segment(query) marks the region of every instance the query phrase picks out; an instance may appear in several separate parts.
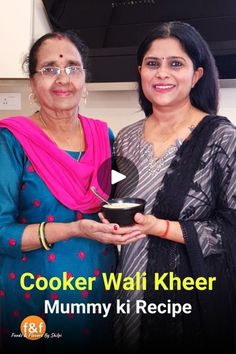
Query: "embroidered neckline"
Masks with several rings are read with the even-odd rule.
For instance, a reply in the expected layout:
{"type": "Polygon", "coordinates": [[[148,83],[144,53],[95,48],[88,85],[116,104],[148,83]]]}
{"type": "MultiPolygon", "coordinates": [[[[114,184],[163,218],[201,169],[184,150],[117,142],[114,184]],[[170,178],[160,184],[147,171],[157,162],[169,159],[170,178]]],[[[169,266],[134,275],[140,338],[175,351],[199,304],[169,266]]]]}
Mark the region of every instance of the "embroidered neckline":
{"type": "Polygon", "coordinates": [[[175,155],[177,151],[182,144],[182,140],[178,138],[176,139],[176,143],[169,146],[168,148],[160,157],[156,158],[154,154],[153,143],[146,141],[144,137],[144,129],[145,119],[143,119],[138,127],[138,131],[137,132],[139,139],[139,150],[141,155],[145,157],[148,163],[148,171],[152,174],[157,174],[164,166],[166,162],[166,160],[175,155]]]}

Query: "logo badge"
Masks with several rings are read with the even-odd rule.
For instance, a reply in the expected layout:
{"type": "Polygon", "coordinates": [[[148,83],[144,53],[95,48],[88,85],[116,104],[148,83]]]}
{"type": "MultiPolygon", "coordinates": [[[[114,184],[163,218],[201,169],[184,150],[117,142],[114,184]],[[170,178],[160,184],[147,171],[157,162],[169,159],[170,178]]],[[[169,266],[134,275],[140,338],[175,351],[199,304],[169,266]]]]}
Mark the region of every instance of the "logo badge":
{"type": "Polygon", "coordinates": [[[30,316],[28,316],[21,322],[20,329],[23,336],[24,337],[29,340],[37,340],[43,337],[46,331],[46,324],[42,318],[38,316],[32,315],[30,316]]]}

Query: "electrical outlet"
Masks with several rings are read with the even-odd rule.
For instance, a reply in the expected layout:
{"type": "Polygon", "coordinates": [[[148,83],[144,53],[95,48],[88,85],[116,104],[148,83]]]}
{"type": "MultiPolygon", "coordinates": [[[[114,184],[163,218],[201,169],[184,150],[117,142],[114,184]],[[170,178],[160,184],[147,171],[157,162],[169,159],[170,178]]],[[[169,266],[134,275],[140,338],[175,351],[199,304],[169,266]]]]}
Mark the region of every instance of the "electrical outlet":
{"type": "Polygon", "coordinates": [[[21,110],[21,93],[0,93],[0,110],[21,110]]]}

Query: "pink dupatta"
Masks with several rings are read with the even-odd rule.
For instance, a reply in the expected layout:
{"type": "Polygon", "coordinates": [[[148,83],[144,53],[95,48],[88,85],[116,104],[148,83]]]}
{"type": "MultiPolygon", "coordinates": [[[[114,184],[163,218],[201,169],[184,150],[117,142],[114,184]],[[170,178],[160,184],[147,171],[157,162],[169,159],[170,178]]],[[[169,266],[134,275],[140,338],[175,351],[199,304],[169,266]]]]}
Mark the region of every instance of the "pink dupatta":
{"type": "Polygon", "coordinates": [[[85,152],[79,162],[64,151],[58,148],[55,144],[36,124],[26,117],[18,116],[0,120],[0,128],[7,128],[16,138],[22,146],[25,153],[33,166],[36,173],[40,176],[54,196],[64,205],[70,209],[74,210],[78,210],[84,213],[91,213],[96,212],[100,209],[101,203],[99,199],[90,191],[90,186],[93,184],[106,200],[109,196],[111,185],[111,167],[107,162],[111,157],[111,151],[107,124],[102,121],[79,116],[84,132],[86,145],[85,152]],[[99,170],[99,182],[104,184],[100,186],[97,180],[98,170],[105,160],[106,169],[99,170]]]}

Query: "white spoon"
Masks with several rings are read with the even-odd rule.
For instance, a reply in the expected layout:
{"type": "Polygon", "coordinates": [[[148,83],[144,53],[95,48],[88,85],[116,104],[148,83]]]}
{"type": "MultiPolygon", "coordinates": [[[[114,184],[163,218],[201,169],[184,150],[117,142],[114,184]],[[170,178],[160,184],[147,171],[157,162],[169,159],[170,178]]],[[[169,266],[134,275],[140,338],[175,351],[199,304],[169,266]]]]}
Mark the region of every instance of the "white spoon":
{"type": "Polygon", "coordinates": [[[100,195],[96,189],[95,186],[91,186],[90,188],[93,193],[101,200],[107,204],[111,207],[112,207],[112,204],[111,204],[100,195]]]}

